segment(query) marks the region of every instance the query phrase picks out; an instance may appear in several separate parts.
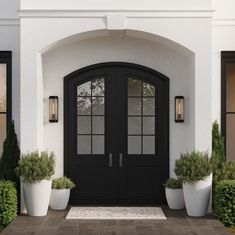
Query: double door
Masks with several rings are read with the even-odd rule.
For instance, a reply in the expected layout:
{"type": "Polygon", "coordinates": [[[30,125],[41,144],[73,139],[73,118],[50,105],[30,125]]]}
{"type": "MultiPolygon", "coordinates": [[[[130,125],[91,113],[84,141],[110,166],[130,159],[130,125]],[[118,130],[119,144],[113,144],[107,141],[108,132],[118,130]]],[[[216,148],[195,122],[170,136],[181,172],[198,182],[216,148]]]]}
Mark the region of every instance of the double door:
{"type": "Polygon", "coordinates": [[[168,79],[159,73],[136,65],[124,63],[105,63],[82,69],[65,77],[65,105],[64,109],[65,115],[65,160],[65,174],[74,181],[77,186],[71,193],[70,204],[113,204],[118,205],[123,204],[157,204],[162,203],[164,199],[163,184],[168,175],[168,93],[168,79]]]}

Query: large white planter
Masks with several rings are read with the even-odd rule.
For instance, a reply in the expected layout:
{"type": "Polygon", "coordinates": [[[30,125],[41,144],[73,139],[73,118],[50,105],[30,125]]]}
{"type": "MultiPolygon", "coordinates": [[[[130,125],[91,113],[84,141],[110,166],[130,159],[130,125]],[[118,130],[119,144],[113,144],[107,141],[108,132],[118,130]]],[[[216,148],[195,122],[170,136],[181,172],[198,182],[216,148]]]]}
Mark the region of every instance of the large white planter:
{"type": "Polygon", "coordinates": [[[183,193],[183,189],[177,189],[167,188],[166,186],[165,191],[166,197],[168,205],[170,209],[184,209],[185,207],[184,197],[183,193]]]}
{"type": "Polygon", "coordinates": [[[51,180],[43,180],[39,182],[31,184],[32,183],[23,183],[23,190],[24,198],[28,215],[33,216],[46,216],[47,214],[49,203],[51,191],[51,180]]]}
{"type": "Polygon", "coordinates": [[[183,183],[183,190],[185,202],[187,213],[190,216],[204,216],[207,214],[210,198],[212,187],[212,174],[209,176],[204,180],[199,181],[195,183],[183,183]]]}
{"type": "Polygon", "coordinates": [[[50,208],[56,210],[65,210],[67,207],[70,195],[70,189],[52,189],[51,194],[50,204],[50,208]]]}

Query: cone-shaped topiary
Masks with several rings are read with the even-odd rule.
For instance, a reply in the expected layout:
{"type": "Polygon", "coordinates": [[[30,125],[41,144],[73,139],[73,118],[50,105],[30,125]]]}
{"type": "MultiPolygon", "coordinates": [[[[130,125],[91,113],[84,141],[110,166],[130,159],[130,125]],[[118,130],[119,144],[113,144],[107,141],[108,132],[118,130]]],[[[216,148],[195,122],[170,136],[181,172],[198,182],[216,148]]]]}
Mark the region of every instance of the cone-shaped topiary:
{"type": "Polygon", "coordinates": [[[18,176],[17,176],[15,171],[17,166],[18,166],[18,162],[20,158],[20,150],[18,144],[17,136],[15,132],[14,122],[10,121],[8,125],[7,132],[7,136],[4,142],[3,147],[3,151],[2,156],[0,160],[0,179],[7,180],[14,182],[15,186],[16,186],[18,202],[18,211],[19,213],[20,203],[20,181],[18,176]]]}
{"type": "Polygon", "coordinates": [[[9,180],[13,182],[17,185],[19,184],[19,179],[17,175],[16,174],[15,170],[18,165],[18,162],[20,158],[20,152],[18,144],[17,136],[15,132],[14,122],[10,121],[8,125],[7,132],[7,136],[4,142],[2,156],[0,162],[0,178],[5,180],[9,180]]]}
{"type": "Polygon", "coordinates": [[[221,134],[219,128],[219,126],[216,120],[213,124],[212,131],[212,162],[215,168],[217,168],[221,166],[225,160],[225,154],[224,139],[221,134]]]}

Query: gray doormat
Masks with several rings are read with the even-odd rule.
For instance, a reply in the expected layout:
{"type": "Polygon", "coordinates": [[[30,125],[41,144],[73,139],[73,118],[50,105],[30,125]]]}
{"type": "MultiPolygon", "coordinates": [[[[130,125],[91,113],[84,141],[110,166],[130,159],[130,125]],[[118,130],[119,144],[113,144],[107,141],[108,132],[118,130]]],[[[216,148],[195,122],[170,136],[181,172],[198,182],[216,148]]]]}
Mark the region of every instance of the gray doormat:
{"type": "Polygon", "coordinates": [[[167,219],[163,211],[160,207],[71,207],[65,219],[93,220],[138,220],[136,219],[145,220],[159,220],[159,219],[163,220],[167,219]]]}

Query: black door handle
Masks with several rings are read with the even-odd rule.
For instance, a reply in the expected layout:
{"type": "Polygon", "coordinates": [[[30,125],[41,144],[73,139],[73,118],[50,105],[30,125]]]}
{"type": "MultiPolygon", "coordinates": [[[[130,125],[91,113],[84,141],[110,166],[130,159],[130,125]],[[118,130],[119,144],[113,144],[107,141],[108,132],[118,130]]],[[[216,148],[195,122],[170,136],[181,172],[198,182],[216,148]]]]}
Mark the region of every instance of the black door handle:
{"type": "Polygon", "coordinates": [[[123,166],[123,154],[121,153],[119,153],[119,167],[122,168],[123,166]]]}
{"type": "Polygon", "coordinates": [[[109,153],[109,167],[111,168],[113,165],[113,160],[112,153],[109,153]]]}

